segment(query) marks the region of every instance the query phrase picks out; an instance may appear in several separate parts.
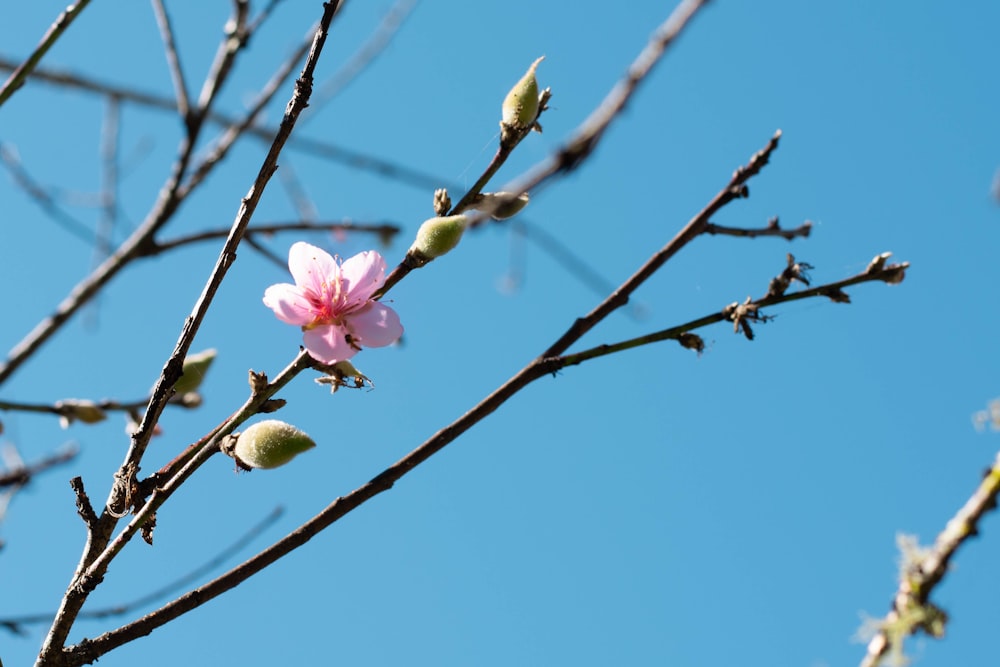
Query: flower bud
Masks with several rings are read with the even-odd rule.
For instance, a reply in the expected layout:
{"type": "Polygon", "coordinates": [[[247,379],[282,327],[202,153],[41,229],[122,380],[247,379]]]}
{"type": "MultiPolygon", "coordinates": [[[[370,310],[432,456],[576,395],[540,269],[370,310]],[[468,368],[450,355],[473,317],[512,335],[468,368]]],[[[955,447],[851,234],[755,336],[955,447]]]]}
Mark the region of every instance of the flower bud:
{"type": "Polygon", "coordinates": [[[176,394],[185,394],[197,390],[209,368],[218,353],[215,349],[208,349],[199,353],[187,356],[184,360],[182,374],[174,386],[176,394]]]}
{"type": "Polygon", "coordinates": [[[468,219],[464,214],[444,217],[437,217],[426,220],[418,230],[415,241],[408,252],[419,261],[425,263],[445,254],[457,246],[466,227],[468,219]]]}
{"type": "Polygon", "coordinates": [[[284,465],[290,461],[297,455],[316,446],[315,442],[306,434],[297,428],[279,420],[264,420],[254,424],[238,435],[231,454],[236,459],[237,463],[249,468],[271,469],[284,465]]]}
{"type": "Polygon", "coordinates": [[[495,220],[503,220],[512,217],[521,211],[529,202],[529,195],[525,193],[515,197],[513,193],[500,191],[495,193],[482,193],[473,205],[475,209],[488,213],[495,220]]]}
{"type": "Polygon", "coordinates": [[[446,188],[440,188],[435,190],[433,198],[433,206],[435,214],[439,216],[444,216],[451,209],[452,203],[451,199],[446,188]]]}
{"type": "Polygon", "coordinates": [[[509,128],[513,130],[524,130],[530,128],[535,122],[538,116],[539,108],[539,91],[535,73],[537,67],[544,57],[539,58],[530,66],[525,74],[509,92],[503,101],[501,126],[505,131],[509,128]]]}

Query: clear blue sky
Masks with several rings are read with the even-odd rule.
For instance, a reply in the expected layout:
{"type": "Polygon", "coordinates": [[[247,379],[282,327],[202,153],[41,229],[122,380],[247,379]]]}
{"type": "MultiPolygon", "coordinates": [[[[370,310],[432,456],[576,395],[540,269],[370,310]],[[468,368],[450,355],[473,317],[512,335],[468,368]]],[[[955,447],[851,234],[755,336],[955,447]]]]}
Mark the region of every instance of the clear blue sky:
{"type": "MultiPolygon", "coordinates": [[[[751,343],[723,324],[702,333],[710,345],[700,357],[670,342],[598,360],[539,381],[396,486],[253,580],[150,636],[102,658],[101,665],[794,665],[810,667],[857,664],[865,647],[851,641],[863,615],[884,615],[895,589],[898,530],[929,543],[971,492],[1000,440],[973,430],[970,416],[1000,392],[996,338],[1000,207],[989,191],[1000,162],[997,7],[993,4],[712,2],[661,64],[585,166],[535,198],[524,215],[617,284],[674,234],[779,127],[785,134],[772,162],[718,223],[756,228],[777,214],[786,226],[815,222],[809,240],[700,238],[638,292],[643,319],[616,314],[583,340],[578,349],[669,327],[762,292],[790,252],[813,265],[816,283],[846,278],[883,250],[913,264],[902,286],[856,286],[851,305],[805,300],[776,309],[751,343]]],[[[513,294],[499,289],[510,268],[510,230],[498,225],[466,237],[457,251],[409,277],[390,296],[406,330],[404,346],[362,352],[355,361],[376,382],[374,391],[329,393],[304,376],[281,395],[290,402],[279,416],[309,432],[320,445],[283,469],[235,476],[230,460],[217,456],[159,515],[155,547],[132,544],[90,601],[93,609],[135,598],[197,567],[280,503],[287,512],[255,545],[262,548],[389,465],[470,407],[539,353],[602,298],[529,242],[523,283],[513,294]]],[[[496,180],[501,185],[558,147],[614,84],[673,5],[640,0],[610,11],[606,3],[422,1],[377,63],[304,126],[302,133],[470,186],[493,154],[502,96],[539,54],[539,82],[554,92],[543,135],[529,136],[496,180]]],[[[132,267],[0,389],[1,399],[48,402],[63,398],[138,398],[150,389],[221,247],[211,242],[132,267]]],[[[55,609],[79,556],[85,536],[66,480],[80,473],[96,502],[103,499],[127,444],[121,419],[62,431],[53,418],[3,413],[4,435],[30,461],[71,440],[83,449],[76,466],[40,477],[14,499],[0,528],[0,617],[55,609]]],[[[276,373],[296,354],[300,336],[261,304],[262,291],[288,274],[244,248],[193,348],[220,350],[197,413],[168,412],[143,468],[148,474],[235,409],[245,399],[247,368],[276,373]]],[[[0,272],[5,284],[0,351],[9,350],[89,271],[93,249],[48,220],[8,176],[1,177],[0,272]]],[[[31,84],[0,109],[0,137],[42,183],[66,189],[75,202],[100,188],[98,141],[103,105],[94,97],[31,84]]],[[[148,4],[95,1],[44,63],[168,95],[172,87],[148,4]]],[[[983,536],[962,552],[936,599],[953,616],[944,641],[909,643],[922,665],[984,664],[995,653],[1000,525],[989,516],[983,536]]],[[[393,220],[407,229],[385,255],[393,266],[431,209],[431,191],[289,150],[280,169],[299,178],[324,219],[393,220]]],[[[125,106],[122,119],[121,237],[144,218],[165,178],[182,128],[174,115],[125,106]]],[[[164,236],[229,225],[261,162],[263,146],[248,139],[181,211],[164,236]]],[[[320,14],[321,3],[281,3],[222,96],[222,110],[239,109],[320,14]]],[[[212,57],[229,6],[172,4],[184,67],[198,85],[212,57]]],[[[350,57],[391,4],[354,2],[337,23],[319,66],[320,81],[350,57]]],[[[8,8],[0,19],[0,52],[24,57],[65,3],[45,1],[8,8]]],[[[9,667],[30,663],[44,634],[41,626],[24,638],[0,633],[0,656],[9,667]]],[[[296,212],[277,177],[265,195],[256,221],[288,220],[296,212]]],[[[373,239],[306,237],[345,257],[374,246],[373,239]]],[[[118,622],[79,622],[72,639],[98,635],[118,622]]],[[[86,201],[67,209],[89,226],[99,215],[86,201]]],[[[269,244],[282,257],[299,235],[281,235],[269,244]]],[[[287,85],[267,114],[276,122],[291,92],[287,85]]]]}

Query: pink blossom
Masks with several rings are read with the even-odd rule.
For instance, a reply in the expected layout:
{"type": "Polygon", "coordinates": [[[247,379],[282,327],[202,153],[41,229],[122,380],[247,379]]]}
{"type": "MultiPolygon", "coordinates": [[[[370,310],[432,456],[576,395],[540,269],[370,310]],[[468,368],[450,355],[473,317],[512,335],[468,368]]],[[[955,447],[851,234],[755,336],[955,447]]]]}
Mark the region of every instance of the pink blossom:
{"type": "Polygon", "coordinates": [[[266,289],[263,301],[284,322],[303,327],[305,348],[311,356],[322,363],[330,364],[352,358],[363,347],[382,347],[397,341],[403,332],[398,315],[389,307],[370,298],[384,283],[386,264],[379,252],[364,251],[340,263],[324,250],[304,242],[296,242],[289,251],[289,269],[296,284],[280,283],[266,289]]]}

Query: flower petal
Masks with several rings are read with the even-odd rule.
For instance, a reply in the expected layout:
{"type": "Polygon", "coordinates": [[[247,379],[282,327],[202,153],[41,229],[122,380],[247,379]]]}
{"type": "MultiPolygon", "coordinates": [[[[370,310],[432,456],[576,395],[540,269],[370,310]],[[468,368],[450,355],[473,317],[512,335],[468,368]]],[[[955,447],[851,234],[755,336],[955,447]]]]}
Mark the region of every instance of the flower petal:
{"type": "Polygon", "coordinates": [[[392,344],[399,339],[403,332],[400,320],[396,312],[384,304],[377,302],[369,302],[366,306],[349,316],[347,324],[356,342],[365,347],[380,347],[392,344]]]}
{"type": "Polygon", "coordinates": [[[295,325],[304,326],[312,323],[314,318],[310,301],[304,294],[302,288],[286,283],[282,283],[268,287],[263,298],[263,303],[274,311],[275,315],[284,322],[295,325]]]}
{"type": "Polygon", "coordinates": [[[291,246],[289,253],[289,268],[297,286],[307,290],[317,297],[323,293],[323,285],[333,282],[340,276],[340,268],[332,256],[323,249],[304,242],[297,242],[291,246]]]}
{"type": "Polygon", "coordinates": [[[331,364],[339,361],[348,360],[356,354],[357,350],[347,343],[345,336],[347,332],[341,327],[330,325],[321,325],[305,332],[303,338],[306,349],[313,358],[325,364],[331,364]]]}
{"type": "Polygon", "coordinates": [[[386,263],[382,256],[377,251],[364,251],[346,260],[340,268],[342,278],[345,284],[346,301],[349,308],[362,305],[369,300],[371,296],[384,282],[386,263]]]}

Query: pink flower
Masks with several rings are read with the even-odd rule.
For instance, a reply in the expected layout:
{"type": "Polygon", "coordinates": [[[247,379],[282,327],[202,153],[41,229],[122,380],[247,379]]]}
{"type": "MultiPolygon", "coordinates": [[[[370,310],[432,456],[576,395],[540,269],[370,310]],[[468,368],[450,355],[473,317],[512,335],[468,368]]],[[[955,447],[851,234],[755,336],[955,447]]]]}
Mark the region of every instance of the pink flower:
{"type": "Polygon", "coordinates": [[[386,264],[379,252],[366,251],[348,259],[341,264],[322,249],[304,242],[297,242],[289,250],[289,266],[295,285],[285,283],[273,285],[266,290],[263,301],[284,322],[303,327],[305,348],[311,356],[322,363],[330,364],[352,358],[363,347],[382,347],[394,342],[404,333],[398,315],[389,307],[370,298],[384,283],[386,264]]]}

